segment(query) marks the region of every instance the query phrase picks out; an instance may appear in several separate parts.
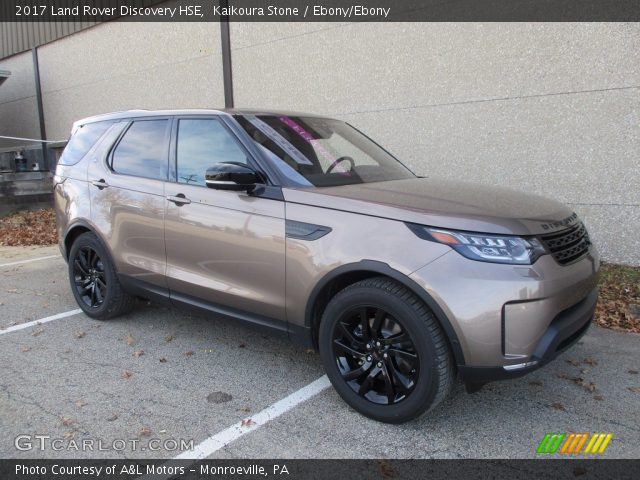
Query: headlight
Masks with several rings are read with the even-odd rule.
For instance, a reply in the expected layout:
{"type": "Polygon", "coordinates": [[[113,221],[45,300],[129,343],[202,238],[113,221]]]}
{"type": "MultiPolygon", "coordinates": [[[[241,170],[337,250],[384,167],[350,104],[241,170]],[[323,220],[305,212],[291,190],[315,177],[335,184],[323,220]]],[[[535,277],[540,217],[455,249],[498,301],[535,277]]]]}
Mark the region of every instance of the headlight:
{"type": "Polygon", "coordinates": [[[540,241],[533,237],[524,237],[501,235],[495,235],[428,227],[414,224],[406,224],[410,229],[420,237],[428,240],[448,245],[462,255],[472,260],[496,263],[511,264],[532,264],[542,255],[547,253],[540,241]]]}

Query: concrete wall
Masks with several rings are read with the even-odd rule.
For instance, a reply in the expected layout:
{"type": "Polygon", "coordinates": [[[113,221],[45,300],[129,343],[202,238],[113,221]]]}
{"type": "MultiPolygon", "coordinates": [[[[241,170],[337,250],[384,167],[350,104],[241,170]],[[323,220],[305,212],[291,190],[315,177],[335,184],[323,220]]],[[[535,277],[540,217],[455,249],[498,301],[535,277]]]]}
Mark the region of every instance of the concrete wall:
{"type": "Polygon", "coordinates": [[[236,106],[270,107],[323,113],[345,119],[378,140],[419,173],[512,187],[553,197],[572,205],[585,220],[606,260],[640,265],[640,24],[364,24],[303,24],[231,23],[231,42],[236,106]]]}
{"type": "MultiPolygon", "coordinates": [[[[372,135],[420,174],[457,178],[540,193],[570,203],[586,221],[606,260],[640,265],[640,24],[433,24],[255,23],[231,23],[231,37],[235,106],[306,110],[343,118],[372,135]]],[[[38,48],[48,140],[65,139],[74,120],[98,113],[133,108],[216,107],[224,105],[219,25],[215,23],[155,23],[107,22],[38,48]]],[[[10,70],[13,74],[0,88],[0,135],[39,137],[30,52],[0,60],[0,69],[10,70]]]]}
{"type": "MultiPolygon", "coordinates": [[[[0,61],[0,70],[7,70],[12,73],[0,87],[0,136],[5,136],[35,138],[40,138],[33,69],[32,53],[29,51],[0,61]]],[[[0,148],[24,144],[24,142],[4,140],[0,138],[0,148]]]]}
{"type": "Polygon", "coordinates": [[[47,137],[56,140],[66,138],[74,121],[86,116],[118,110],[205,107],[221,107],[224,103],[219,25],[215,23],[199,23],[109,22],[72,35],[39,48],[40,69],[47,137]]]}

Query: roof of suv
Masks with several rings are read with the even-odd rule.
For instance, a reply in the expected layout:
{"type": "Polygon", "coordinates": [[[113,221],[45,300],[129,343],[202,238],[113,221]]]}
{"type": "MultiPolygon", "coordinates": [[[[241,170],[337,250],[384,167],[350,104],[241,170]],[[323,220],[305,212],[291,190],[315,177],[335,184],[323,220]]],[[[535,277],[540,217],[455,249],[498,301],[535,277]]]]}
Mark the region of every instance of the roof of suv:
{"type": "Polygon", "coordinates": [[[318,117],[324,117],[321,115],[297,112],[263,109],[184,109],[162,110],[141,110],[131,110],[114,112],[96,115],[79,120],[74,123],[74,127],[90,123],[109,120],[117,120],[129,118],[135,118],[161,116],[188,115],[232,115],[236,114],[253,115],[278,115],[295,116],[318,117]]]}

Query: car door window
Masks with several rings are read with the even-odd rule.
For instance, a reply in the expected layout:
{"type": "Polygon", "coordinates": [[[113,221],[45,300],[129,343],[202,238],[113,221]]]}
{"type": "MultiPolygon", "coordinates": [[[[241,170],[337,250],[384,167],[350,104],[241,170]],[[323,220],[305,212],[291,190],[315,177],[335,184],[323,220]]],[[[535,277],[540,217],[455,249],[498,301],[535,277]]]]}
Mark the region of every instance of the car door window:
{"type": "Polygon", "coordinates": [[[112,168],[117,173],[162,180],[166,179],[167,163],[167,134],[168,120],[146,120],[142,121],[135,121],[126,132],[114,151],[112,161],[112,168]]]}
{"type": "Polygon", "coordinates": [[[181,119],[178,124],[177,147],[177,182],[182,183],[205,186],[205,174],[207,169],[220,162],[234,162],[247,163],[247,155],[234,137],[218,119],[181,119]]]}

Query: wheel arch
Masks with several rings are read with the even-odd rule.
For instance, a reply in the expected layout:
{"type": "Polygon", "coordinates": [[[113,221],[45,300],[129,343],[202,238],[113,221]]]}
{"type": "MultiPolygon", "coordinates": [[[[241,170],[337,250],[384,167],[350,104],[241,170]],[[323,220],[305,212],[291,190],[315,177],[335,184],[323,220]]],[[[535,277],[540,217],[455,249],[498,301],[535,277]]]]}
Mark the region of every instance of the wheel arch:
{"type": "Polygon", "coordinates": [[[78,237],[84,233],[90,232],[97,236],[100,241],[106,249],[110,257],[112,253],[108,247],[108,245],[94,226],[87,221],[83,220],[77,220],[68,227],[64,235],[64,257],[67,261],[69,257],[69,253],[74,242],[78,237]]]}
{"type": "Polygon", "coordinates": [[[314,287],[308,300],[305,310],[305,327],[309,330],[313,345],[317,350],[318,344],[318,332],[321,316],[333,295],[344,288],[361,280],[377,276],[385,276],[399,283],[416,295],[431,309],[444,332],[455,361],[456,365],[465,365],[464,356],[458,337],[451,323],[441,307],[423,288],[406,275],[392,268],[386,263],[370,260],[364,260],[359,262],[343,265],[326,274],[314,287]]]}

